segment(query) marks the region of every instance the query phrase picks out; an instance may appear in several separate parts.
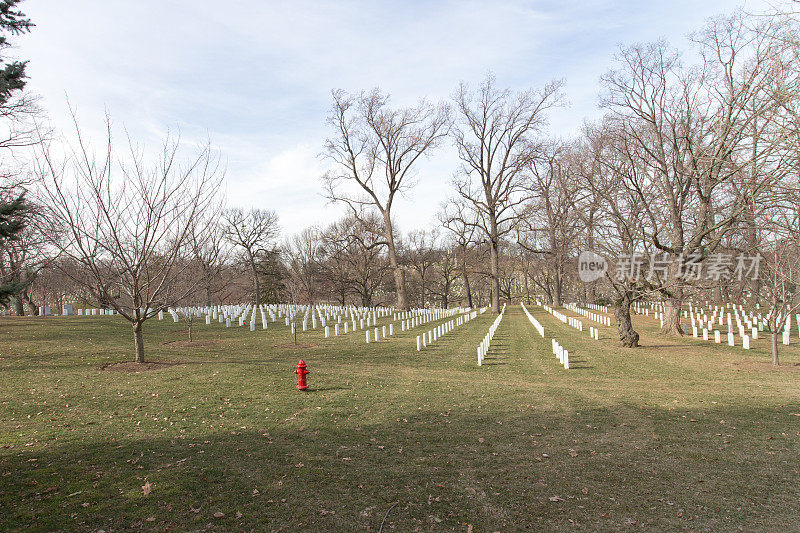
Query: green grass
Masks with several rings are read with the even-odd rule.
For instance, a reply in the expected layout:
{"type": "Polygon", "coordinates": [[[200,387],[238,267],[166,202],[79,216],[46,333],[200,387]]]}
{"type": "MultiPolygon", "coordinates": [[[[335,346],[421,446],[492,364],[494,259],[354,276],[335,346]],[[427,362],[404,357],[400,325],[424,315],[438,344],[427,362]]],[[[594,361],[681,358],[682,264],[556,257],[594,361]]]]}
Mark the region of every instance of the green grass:
{"type": "Polygon", "coordinates": [[[182,323],[152,321],[146,325],[147,358],[184,364],[147,372],[125,373],[98,370],[105,363],[131,360],[132,335],[126,323],[116,317],[2,318],[0,327],[0,530],[250,530],[377,531],[390,508],[383,531],[443,530],[472,531],[610,529],[772,530],[796,527],[800,483],[800,352],[796,337],[782,351],[783,367],[773,371],[764,338],[750,352],[696,340],[658,337],[652,317],[635,318],[644,347],[633,351],[617,347],[612,328],[602,327],[600,342],[563,324],[536,306],[529,309],[545,326],[547,337],[541,340],[518,306],[510,306],[483,367],[476,366],[476,347],[494,318],[488,313],[450,333],[426,351],[416,353],[414,336],[429,327],[420,327],[378,344],[365,345],[362,331],[324,340],[321,330],[298,334],[298,342],[317,345],[306,349],[275,348],[291,340],[285,325],[266,331],[198,324],[195,338],[205,342],[194,348],[165,343],[186,338],[182,323]],[[293,368],[301,357],[309,364],[311,392],[296,392],[293,368]],[[563,370],[549,349],[553,334],[571,353],[571,370],[563,370]]]}

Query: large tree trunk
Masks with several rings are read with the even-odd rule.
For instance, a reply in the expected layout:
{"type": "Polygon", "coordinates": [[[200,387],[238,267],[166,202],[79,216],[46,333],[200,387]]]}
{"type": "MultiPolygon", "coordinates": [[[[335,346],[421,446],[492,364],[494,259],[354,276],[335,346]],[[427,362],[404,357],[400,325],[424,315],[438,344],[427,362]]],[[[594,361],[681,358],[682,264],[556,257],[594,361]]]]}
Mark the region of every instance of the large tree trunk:
{"type": "Polygon", "coordinates": [[[490,233],[489,237],[490,253],[491,279],[491,302],[492,310],[495,314],[499,314],[500,310],[499,299],[500,292],[499,279],[499,245],[498,230],[496,214],[492,211],[489,215],[490,219],[490,233]]]}
{"type": "Polygon", "coordinates": [[[553,303],[556,308],[562,306],[562,285],[561,276],[556,272],[554,283],[554,290],[553,303]]]}
{"type": "Polygon", "coordinates": [[[260,283],[255,257],[253,253],[248,249],[247,252],[248,256],[248,260],[251,270],[253,277],[253,285],[255,294],[254,297],[254,302],[256,306],[260,306],[261,302],[260,283]]]}
{"type": "Polygon", "coordinates": [[[623,347],[638,347],[639,338],[639,334],[633,329],[630,310],[631,306],[631,297],[630,293],[626,292],[623,297],[618,307],[615,309],[614,314],[618,324],[618,329],[619,337],[623,347]]]}
{"type": "Polygon", "coordinates": [[[206,287],[206,303],[207,307],[211,307],[212,303],[212,299],[211,294],[212,291],[210,282],[207,282],[206,287]]]}
{"type": "Polygon", "coordinates": [[[491,306],[494,313],[499,314],[500,310],[499,301],[500,288],[499,283],[499,255],[498,244],[494,238],[490,242],[490,255],[491,277],[491,306]]]}
{"type": "Polygon", "coordinates": [[[462,273],[467,301],[468,307],[473,308],[473,301],[470,283],[469,281],[468,270],[467,266],[466,257],[462,258],[462,273]]]}
{"type": "Polygon", "coordinates": [[[136,358],[136,363],[144,363],[145,361],[142,323],[136,322],[133,327],[136,358]]]}
{"type": "Polygon", "coordinates": [[[255,304],[257,307],[260,306],[261,302],[260,283],[258,273],[255,264],[253,264],[254,287],[255,293],[255,304]]]}
{"type": "Polygon", "coordinates": [[[683,336],[684,333],[680,323],[682,304],[682,295],[678,290],[674,295],[666,299],[664,306],[664,311],[663,326],[661,330],[661,334],[683,336]]]}
{"type": "Polygon", "coordinates": [[[525,302],[528,303],[530,302],[529,278],[529,267],[527,261],[526,264],[524,272],[524,276],[525,284],[524,282],[525,298],[525,302]]]}
{"type": "Polygon", "coordinates": [[[775,367],[779,365],[778,350],[778,336],[777,329],[773,327],[773,331],[771,335],[771,345],[772,363],[775,367]]]}
{"type": "Polygon", "coordinates": [[[14,303],[15,311],[16,315],[20,316],[24,316],[25,314],[24,302],[21,294],[14,295],[14,303]]]}
{"type": "Polygon", "coordinates": [[[384,223],[385,235],[388,245],[388,255],[394,278],[397,296],[397,308],[404,311],[409,309],[406,292],[405,281],[405,274],[402,268],[399,264],[397,260],[392,223],[388,211],[384,215],[384,223]]]}

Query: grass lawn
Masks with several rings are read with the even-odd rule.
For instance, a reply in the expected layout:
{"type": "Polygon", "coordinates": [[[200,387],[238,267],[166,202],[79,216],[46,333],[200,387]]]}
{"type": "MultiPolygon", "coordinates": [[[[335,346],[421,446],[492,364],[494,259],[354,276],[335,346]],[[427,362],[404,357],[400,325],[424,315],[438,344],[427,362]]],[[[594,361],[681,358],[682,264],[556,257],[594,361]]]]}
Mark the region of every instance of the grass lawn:
{"type": "Polygon", "coordinates": [[[791,347],[781,346],[783,367],[772,370],[766,339],[759,339],[751,351],[696,340],[659,337],[652,317],[634,318],[645,347],[634,350],[619,349],[612,328],[601,328],[601,341],[580,332],[561,323],[538,307],[528,308],[545,325],[546,339],[540,338],[518,306],[509,306],[483,367],[476,366],[476,347],[494,318],[489,312],[452,332],[423,352],[415,352],[414,336],[429,327],[421,327],[377,344],[365,344],[363,331],[324,340],[321,330],[297,333],[303,349],[290,348],[288,327],[276,324],[267,331],[196,325],[194,346],[186,346],[184,325],[167,320],[147,323],[145,337],[148,359],[180,364],[139,373],[99,370],[104,364],[132,360],[132,332],[119,317],[1,318],[0,332],[0,530],[248,530],[377,531],[386,515],[383,531],[446,530],[464,531],[657,529],[662,530],[771,530],[797,528],[800,496],[800,349],[795,331],[791,347]],[[296,392],[293,368],[301,357],[309,364],[311,392],[296,392]],[[550,352],[552,335],[571,352],[571,370],[565,371],[550,352]]]}

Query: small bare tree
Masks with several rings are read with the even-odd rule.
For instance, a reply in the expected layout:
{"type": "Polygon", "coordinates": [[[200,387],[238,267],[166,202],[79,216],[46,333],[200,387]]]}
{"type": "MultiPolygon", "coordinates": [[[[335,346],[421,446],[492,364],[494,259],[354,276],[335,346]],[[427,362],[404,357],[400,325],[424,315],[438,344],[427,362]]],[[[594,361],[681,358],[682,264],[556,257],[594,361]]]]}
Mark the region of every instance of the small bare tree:
{"type": "Polygon", "coordinates": [[[375,245],[387,247],[389,262],[394,273],[398,309],[408,309],[404,271],[398,260],[397,238],[392,217],[392,210],[396,197],[412,187],[414,165],[423,156],[435,148],[446,134],[449,124],[448,108],[444,105],[434,106],[423,101],[414,107],[390,109],[388,96],[377,90],[353,96],[339,90],[333,92],[333,105],[327,122],[335,129],[335,136],[325,142],[325,156],[334,163],[334,168],[323,176],[327,197],[332,201],[346,204],[358,220],[362,221],[365,228],[373,228],[366,220],[370,212],[379,212],[383,224],[378,229],[381,239],[375,245]]]}
{"type": "Polygon", "coordinates": [[[280,230],[277,213],[271,210],[257,209],[244,210],[240,208],[232,208],[224,211],[225,229],[225,234],[230,243],[240,248],[243,254],[243,259],[252,276],[255,306],[259,306],[261,302],[261,290],[258,266],[262,257],[270,253],[275,246],[275,242],[280,230]]]}
{"type": "Polygon", "coordinates": [[[186,325],[188,333],[188,342],[191,344],[193,341],[193,327],[196,315],[196,312],[190,307],[186,307],[180,309],[176,311],[183,322],[186,325]]]}
{"type": "Polygon", "coordinates": [[[770,239],[763,247],[761,284],[763,296],[768,309],[766,317],[767,328],[771,334],[771,346],[772,362],[774,366],[779,366],[778,335],[792,320],[793,315],[800,311],[800,252],[790,238],[783,237],[776,235],[776,239],[770,239]]]}
{"type": "Polygon", "coordinates": [[[54,222],[65,230],[65,236],[52,242],[62,254],[80,267],[65,272],[87,289],[97,302],[105,302],[132,324],[136,362],[145,363],[143,324],[163,309],[179,301],[194,290],[185,271],[190,263],[189,239],[192,227],[216,201],[223,175],[210,145],[204,146],[183,164],[179,162],[179,140],[167,136],[157,157],[150,163],[130,139],[120,154],[112,143],[111,120],[106,118],[106,139],[102,150],[96,153],[83,137],[77,121],[73,115],[77,141],[65,147],[65,156],[57,158],[49,143],[42,143],[35,166],[47,204],[48,214],[54,222]]]}

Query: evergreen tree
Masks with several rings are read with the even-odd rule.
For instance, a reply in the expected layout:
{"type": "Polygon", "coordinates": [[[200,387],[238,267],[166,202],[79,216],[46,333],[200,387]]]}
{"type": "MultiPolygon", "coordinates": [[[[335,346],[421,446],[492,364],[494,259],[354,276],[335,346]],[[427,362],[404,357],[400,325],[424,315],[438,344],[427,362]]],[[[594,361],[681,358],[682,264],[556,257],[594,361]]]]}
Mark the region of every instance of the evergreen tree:
{"type": "MultiPolygon", "coordinates": [[[[8,201],[0,201],[0,248],[4,247],[11,241],[17,239],[25,226],[26,218],[29,209],[23,197],[19,195],[16,199],[8,201]]],[[[17,294],[25,288],[26,284],[13,279],[0,281],[0,306],[7,307],[11,296],[17,294]]]]}
{"type": "MultiPolygon", "coordinates": [[[[27,19],[23,13],[15,9],[20,0],[0,0],[0,33],[0,51],[12,46],[8,40],[8,34],[17,35],[29,32],[34,25],[27,19]]],[[[7,61],[0,56],[1,63],[0,68],[0,105],[4,105],[19,91],[24,88],[27,77],[25,73],[27,61],[7,61]]]]}
{"type": "Polygon", "coordinates": [[[286,289],[285,282],[289,275],[281,260],[280,251],[273,249],[265,252],[257,265],[257,274],[261,281],[260,285],[261,297],[262,302],[268,304],[278,303],[284,301],[286,289]]]}
{"type": "MultiPolygon", "coordinates": [[[[18,237],[25,225],[26,217],[29,210],[24,198],[21,194],[15,198],[0,198],[0,249],[18,237]]],[[[18,35],[29,31],[34,25],[16,7],[20,0],[0,0],[0,47],[0,51],[4,50],[11,46],[7,35],[18,35]]],[[[27,61],[7,60],[0,54],[0,107],[6,106],[16,93],[24,88],[27,77],[25,73],[27,61]]],[[[7,307],[10,297],[18,293],[24,289],[26,284],[12,279],[10,280],[0,280],[0,305],[7,307]]]]}

